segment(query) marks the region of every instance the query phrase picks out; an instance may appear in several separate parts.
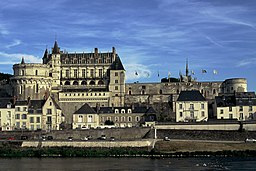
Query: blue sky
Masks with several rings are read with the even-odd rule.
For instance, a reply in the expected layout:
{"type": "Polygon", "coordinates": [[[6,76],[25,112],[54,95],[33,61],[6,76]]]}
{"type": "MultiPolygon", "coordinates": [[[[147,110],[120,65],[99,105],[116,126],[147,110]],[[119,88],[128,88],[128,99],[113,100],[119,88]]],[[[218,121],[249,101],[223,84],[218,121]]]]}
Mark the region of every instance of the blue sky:
{"type": "Polygon", "coordinates": [[[54,0],[49,1],[25,0],[6,0],[0,2],[0,72],[12,73],[12,64],[20,62],[23,55],[26,62],[40,62],[46,46],[50,49],[56,37],[61,49],[70,52],[90,52],[97,46],[101,52],[110,51],[115,46],[127,72],[127,82],[157,82],[163,77],[167,77],[169,71],[172,77],[178,77],[180,69],[184,74],[185,60],[189,59],[189,68],[195,72],[195,76],[199,81],[216,80],[224,80],[228,78],[241,77],[247,78],[249,91],[256,91],[256,73],[255,69],[256,61],[256,0],[250,0],[127,0],[54,0]],[[206,74],[201,73],[202,69],[208,70],[206,74]],[[217,75],[212,74],[214,69],[218,71],[217,75]],[[139,75],[134,75],[136,70],[139,75]]]}

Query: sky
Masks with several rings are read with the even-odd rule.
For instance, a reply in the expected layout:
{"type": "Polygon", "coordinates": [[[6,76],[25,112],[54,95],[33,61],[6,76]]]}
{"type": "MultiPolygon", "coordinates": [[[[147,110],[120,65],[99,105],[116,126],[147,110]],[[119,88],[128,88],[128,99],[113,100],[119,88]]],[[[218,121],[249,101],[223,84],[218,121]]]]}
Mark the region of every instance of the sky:
{"type": "Polygon", "coordinates": [[[256,0],[250,0],[126,0],[45,0],[41,1],[35,0],[6,0],[0,2],[0,72],[12,73],[12,65],[20,62],[23,56],[26,63],[40,63],[45,49],[51,50],[56,39],[61,49],[70,52],[92,52],[96,46],[101,53],[111,51],[114,45],[122,61],[126,71],[126,82],[158,82],[165,77],[179,77],[179,72],[185,73],[185,64],[188,59],[190,72],[194,72],[194,76],[199,81],[223,81],[230,78],[246,78],[248,83],[248,91],[256,91],[256,10],[256,0]],[[208,72],[202,74],[202,69],[208,72]],[[216,70],[217,74],[212,73],[216,70]]]}

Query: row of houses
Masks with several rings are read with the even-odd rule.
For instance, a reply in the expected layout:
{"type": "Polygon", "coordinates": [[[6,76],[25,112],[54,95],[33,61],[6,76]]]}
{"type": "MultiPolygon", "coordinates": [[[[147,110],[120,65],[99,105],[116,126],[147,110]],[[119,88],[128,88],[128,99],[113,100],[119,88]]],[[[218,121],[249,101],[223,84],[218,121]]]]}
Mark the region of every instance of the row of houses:
{"type": "MultiPolygon", "coordinates": [[[[30,130],[44,130],[48,131],[53,130],[62,130],[65,126],[65,118],[60,107],[56,102],[53,97],[49,97],[45,100],[35,100],[17,101],[13,103],[10,102],[10,99],[2,99],[0,102],[0,128],[2,131],[21,130],[27,129],[30,130]]],[[[83,106],[72,114],[73,115],[72,128],[75,129],[83,129],[111,127],[127,127],[148,126],[152,126],[156,120],[156,114],[155,110],[151,107],[134,106],[128,107],[96,107],[92,108],[86,102],[83,106]]]]}
{"type": "MultiPolygon", "coordinates": [[[[220,96],[216,96],[214,102],[212,106],[213,114],[213,118],[221,120],[226,119],[243,121],[248,120],[256,120],[256,97],[255,92],[235,92],[231,94],[224,94],[220,96]]],[[[180,93],[175,106],[176,114],[176,122],[188,122],[192,121],[196,122],[207,121],[209,118],[209,103],[203,96],[200,92],[196,90],[190,91],[183,91],[180,93]]]]}
{"type": "MultiPolygon", "coordinates": [[[[65,118],[60,107],[56,102],[53,97],[49,96],[46,100],[34,100],[18,101],[11,103],[9,99],[4,99],[0,100],[0,129],[4,131],[24,129],[35,130],[60,130],[64,128],[65,118]]],[[[92,107],[86,103],[84,105],[72,114],[72,129],[83,129],[111,127],[126,127],[149,126],[154,126],[156,119],[156,112],[153,107],[145,106],[137,106],[133,105],[129,107],[92,107]]],[[[238,92],[240,93],[226,94],[221,96],[217,96],[212,106],[213,110],[214,118],[221,120],[226,119],[230,119],[242,121],[247,120],[252,120],[256,119],[256,96],[254,92],[238,92]]],[[[199,91],[195,90],[190,91],[181,91],[175,104],[176,116],[176,122],[197,122],[208,121],[209,117],[209,106],[208,102],[199,91]]]]}

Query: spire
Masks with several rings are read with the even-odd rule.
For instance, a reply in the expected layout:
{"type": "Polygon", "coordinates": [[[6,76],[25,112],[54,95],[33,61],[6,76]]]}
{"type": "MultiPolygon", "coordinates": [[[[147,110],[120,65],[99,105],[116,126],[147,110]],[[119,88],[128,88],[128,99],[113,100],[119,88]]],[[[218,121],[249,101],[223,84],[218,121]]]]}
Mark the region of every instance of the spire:
{"type": "Polygon", "coordinates": [[[46,50],[45,50],[43,58],[47,58],[48,56],[48,51],[46,47],[46,50]]]}
{"type": "Polygon", "coordinates": [[[59,49],[58,44],[56,40],[55,41],[54,46],[52,50],[52,54],[59,54],[60,52],[60,47],[59,49]]]}
{"type": "Polygon", "coordinates": [[[22,57],[21,64],[25,64],[24,57],[22,57]]]}
{"type": "Polygon", "coordinates": [[[186,59],[186,75],[187,77],[189,73],[188,64],[188,59],[186,59]]]}

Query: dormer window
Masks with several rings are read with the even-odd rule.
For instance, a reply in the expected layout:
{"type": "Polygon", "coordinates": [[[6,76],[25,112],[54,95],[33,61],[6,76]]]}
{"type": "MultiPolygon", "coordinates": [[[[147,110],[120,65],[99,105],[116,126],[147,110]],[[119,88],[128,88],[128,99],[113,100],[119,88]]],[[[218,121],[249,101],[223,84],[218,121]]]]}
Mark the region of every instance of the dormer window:
{"type": "Polygon", "coordinates": [[[122,108],[121,113],[125,113],[125,109],[123,109],[122,108]]]}
{"type": "Polygon", "coordinates": [[[132,110],[130,109],[128,109],[128,113],[132,113],[132,110]]]}
{"type": "Polygon", "coordinates": [[[115,109],[115,113],[119,113],[119,110],[117,109],[115,109]]]}

